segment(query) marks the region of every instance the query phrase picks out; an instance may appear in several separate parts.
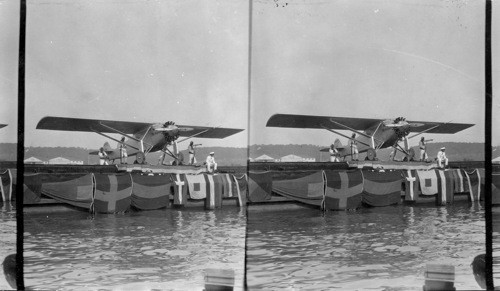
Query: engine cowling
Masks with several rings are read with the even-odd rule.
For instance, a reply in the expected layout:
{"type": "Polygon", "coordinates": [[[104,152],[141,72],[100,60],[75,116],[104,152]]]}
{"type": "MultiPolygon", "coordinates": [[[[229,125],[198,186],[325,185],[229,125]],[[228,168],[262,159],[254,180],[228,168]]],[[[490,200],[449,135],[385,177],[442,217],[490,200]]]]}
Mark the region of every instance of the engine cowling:
{"type": "Polygon", "coordinates": [[[171,143],[176,140],[177,140],[180,135],[180,131],[173,121],[168,121],[163,124],[160,124],[156,126],[154,130],[163,134],[165,139],[166,139],[167,143],[171,143]]]}
{"type": "Polygon", "coordinates": [[[404,117],[397,117],[390,126],[394,131],[398,139],[402,139],[407,136],[410,132],[410,126],[409,124],[404,117]]]}

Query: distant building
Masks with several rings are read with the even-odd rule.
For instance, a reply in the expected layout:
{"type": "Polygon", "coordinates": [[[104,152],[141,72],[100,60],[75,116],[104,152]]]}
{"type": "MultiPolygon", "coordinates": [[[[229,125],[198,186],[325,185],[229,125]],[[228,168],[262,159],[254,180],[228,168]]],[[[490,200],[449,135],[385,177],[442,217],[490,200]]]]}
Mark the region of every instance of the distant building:
{"type": "Polygon", "coordinates": [[[262,155],[254,159],[253,160],[253,161],[258,162],[274,162],[275,160],[275,159],[267,155],[262,155]]]}
{"type": "Polygon", "coordinates": [[[280,158],[279,161],[282,162],[314,162],[317,160],[314,158],[305,158],[295,155],[291,154],[280,158]]]}
{"type": "Polygon", "coordinates": [[[51,159],[47,162],[50,164],[57,164],[74,165],[83,165],[83,161],[77,160],[71,160],[61,157],[57,157],[52,159],[51,159]]]}
{"type": "Polygon", "coordinates": [[[500,164],[500,157],[499,157],[492,159],[492,163],[496,164],[500,164]]]}
{"type": "Polygon", "coordinates": [[[24,160],[24,164],[45,164],[48,162],[45,162],[39,159],[34,157],[30,157],[30,158],[24,160]]]}

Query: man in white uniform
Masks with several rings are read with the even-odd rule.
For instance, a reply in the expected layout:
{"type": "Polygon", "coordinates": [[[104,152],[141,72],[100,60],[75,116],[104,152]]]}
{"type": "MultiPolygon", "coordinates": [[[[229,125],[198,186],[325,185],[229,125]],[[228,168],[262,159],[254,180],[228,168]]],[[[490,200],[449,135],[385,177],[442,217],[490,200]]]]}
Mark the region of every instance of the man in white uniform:
{"type": "Polygon", "coordinates": [[[428,156],[426,150],[426,143],[430,141],[432,141],[432,139],[430,140],[425,140],[424,137],[421,137],[421,139],[419,143],[420,155],[420,161],[424,162],[423,161],[427,162],[428,160],[428,156]]]}
{"type": "Polygon", "coordinates": [[[195,156],[195,146],[193,142],[194,141],[191,141],[188,147],[189,159],[189,165],[193,165],[197,163],[195,156]]]}
{"type": "Polygon", "coordinates": [[[122,164],[126,164],[127,162],[127,156],[128,158],[127,150],[125,144],[125,137],[122,137],[120,144],[119,142],[120,158],[120,163],[122,164]]]}
{"type": "Polygon", "coordinates": [[[212,173],[216,171],[217,169],[217,163],[215,162],[214,153],[215,152],[211,152],[209,156],[208,155],[206,161],[207,171],[210,173],[212,173]]]}
{"type": "Polygon", "coordinates": [[[336,149],[334,144],[332,144],[329,150],[330,156],[330,162],[339,162],[338,155],[338,150],[336,149]]]}
{"type": "Polygon", "coordinates": [[[448,158],[446,156],[445,151],[445,147],[442,147],[438,153],[437,156],[438,165],[440,168],[447,167],[448,165],[448,158]],[[444,167],[443,165],[444,162],[444,167]]]}
{"type": "Polygon", "coordinates": [[[354,132],[350,141],[351,151],[351,157],[353,161],[358,161],[359,159],[359,153],[357,145],[357,142],[355,138],[356,138],[356,134],[354,132]]]}
{"type": "Polygon", "coordinates": [[[104,149],[105,148],[101,147],[98,154],[99,158],[100,165],[108,165],[108,160],[107,162],[108,156],[104,150],[104,149]]]}

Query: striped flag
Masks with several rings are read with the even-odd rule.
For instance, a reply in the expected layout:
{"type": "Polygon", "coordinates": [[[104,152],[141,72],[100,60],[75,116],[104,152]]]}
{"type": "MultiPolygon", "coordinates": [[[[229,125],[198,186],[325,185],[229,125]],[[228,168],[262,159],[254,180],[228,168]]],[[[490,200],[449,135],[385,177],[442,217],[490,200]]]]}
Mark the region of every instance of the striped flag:
{"type": "Polygon", "coordinates": [[[491,198],[492,204],[498,205],[499,203],[500,205],[500,173],[492,173],[492,183],[491,187],[492,189],[491,194],[491,198]]]}
{"type": "Polygon", "coordinates": [[[94,173],[95,185],[94,206],[95,212],[104,213],[110,213],[123,212],[129,209],[131,204],[132,184],[132,180],[129,173],[119,174],[106,174],[94,173]]]}
{"type": "Polygon", "coordinates": [[[215,175],[205,174],[201,174],[199,175],[187,175],[186,177],[188,184],[189,194],[192,199],[205,199],[205,209],[214,209],[222,206],[222,193],[223,181],[215,175]]]}
{"type": "Polygon", "coordinates": [[[214,190],[215,208],[219,208],[222,207],[222,201],[224,188],[224,184],[227,180],[226,179],[226,175],[228,174],[214,174],[216,175],[212,175],[214,186],[214,190]]]}
{"type": "Polygon", "coordinates": [[[465,192],[464,181],[464,176],[461,169],[451,169],[452,172],[454,180],[454,189],[455,193],[461,193],[465,192]]]}
{"type": "Polygon", "coordinates": [[[8,169],[1,173],[0,174],[0,189],[2,196],[2,200],[0,201],[11,201],[12,199],[12,178],[11,171],[12,170],[8,169]]]}
{"type": "Polygon", "coordinates": [[[234,180],[234,176],[230,174],[219,174],[220,178],[222,179],[223,185],[223,197],[226,198],[237,197],[237,190],[238,184],[234,180]]]}
{"type": "Polygon", "coordinates": [[[205,204],[205,209],[212,210],[216,208],[216,204],[217,202],[214,179],[212,175],[203,174],[204,177],[205,175],[207,189],[206,193],[205,204]]]}
{"type": "Polygon", "coordinates": [[[354,209],[362,206],[363,176],[361,170],[349,171],[335,171],[330,170],[324,171],[326,183],[325,200],[325,209],[335,210],[354,209]]]}
{"type": "Polygon", "coordinates": [[[436,204],[441,205],[445,205],[448,203],[453,203],[454,199],[454,185],[455,187],[453,171],[451,170],[436,170],[438,178],[438,192],[436,204]]]}
{"type": "Polygon", "coordinates": [[[248,178],[246,174],[245,174],[240,178],[235,177],[237,176],[231,175],[232,179],[233,178],[236,191],[236,193],[238,200],[237,206],[242,207],[244,206],[243,203],[247,204],[246,203],[246,196],[242,196],[242,194],[240,188],[240,183],[245,187],[248,185],[248,178]],[[241,182],[238,181],[241,180],[243,181],[241,182]],[[245,198],[245,200],[242,199],[245,198]]]}
{"type": "Polygon", "coordinates": [[[473,201],[479,201],[481,189],[479,171],[476,169],[471,172],[464,171],[466,177],[467,183],[468,186],[466,187],[468,191],[470,194],[470,200],[473,201]]]}

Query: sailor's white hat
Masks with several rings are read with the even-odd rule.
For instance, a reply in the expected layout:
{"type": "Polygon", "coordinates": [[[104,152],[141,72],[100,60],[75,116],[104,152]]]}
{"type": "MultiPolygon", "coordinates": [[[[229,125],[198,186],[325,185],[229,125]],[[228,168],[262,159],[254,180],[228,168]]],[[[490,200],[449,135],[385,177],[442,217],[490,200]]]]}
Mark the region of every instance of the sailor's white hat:
{"type": "Polygon", "coordinates": [[[210,155],[214,155],[214,152],[210,152],[210,155]]]}
{"type": "Polygon", "coordinates": [[[442,147],[441,150],[445,150],[445,147],[442,147]]]}

